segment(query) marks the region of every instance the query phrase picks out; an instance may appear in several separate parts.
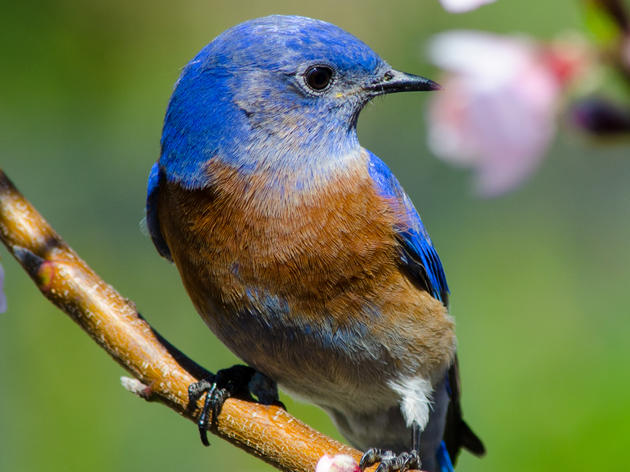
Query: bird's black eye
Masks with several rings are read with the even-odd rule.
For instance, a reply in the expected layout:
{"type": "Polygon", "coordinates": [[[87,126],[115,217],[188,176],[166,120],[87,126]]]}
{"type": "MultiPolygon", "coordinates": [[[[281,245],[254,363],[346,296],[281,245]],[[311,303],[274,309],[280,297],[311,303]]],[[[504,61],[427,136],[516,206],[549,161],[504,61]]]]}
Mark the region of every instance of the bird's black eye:
{"type": "Polygon", "coordinates": [[[308,86],[315,91],[321,91],[325,89],[329,86],[332,81],[333,74],[333,70],[329,67],[324,65],[318,65],[309,67],[304,74],[305,81],[308,86]]]}

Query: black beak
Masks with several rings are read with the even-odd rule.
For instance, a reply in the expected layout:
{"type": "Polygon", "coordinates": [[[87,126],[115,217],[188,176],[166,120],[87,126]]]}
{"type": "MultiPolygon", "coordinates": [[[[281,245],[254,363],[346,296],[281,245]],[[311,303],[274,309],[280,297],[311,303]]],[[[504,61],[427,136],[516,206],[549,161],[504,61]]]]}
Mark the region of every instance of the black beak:
{"type": "Polygon", "coordinates": [[[390,70],[384,74],[382,78],[365,87],[365,90],[369,92],[371,96],[376,96],[391,93],[411,91],[435,91],[441,89],[440,85],[433,81],[423,77],[394,70],[390,70]]]}

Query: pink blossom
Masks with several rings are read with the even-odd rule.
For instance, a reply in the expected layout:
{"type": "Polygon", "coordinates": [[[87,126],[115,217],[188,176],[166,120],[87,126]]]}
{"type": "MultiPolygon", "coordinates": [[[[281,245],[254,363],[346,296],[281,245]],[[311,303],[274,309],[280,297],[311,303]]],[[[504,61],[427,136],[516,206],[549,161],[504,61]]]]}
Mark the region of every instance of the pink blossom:
{"type": "Polygon", "coordinates": [[[452,13],[462,13],[470,11],[478,8],[483,5],[494,2],[496,0],[439,0],[444,9],[452,13]]]}
{"type": "Polygon", "coordinates": [[[361,472],[358,464],[351,456],[343,454],[333,456],[329,455],[322,456],[318,462],[315,472],[361,472]]]}
{"type": "Polygon", "coordinates": [[[433,62],[449,73],[442,83],[443,91],[435,94],[429,109],[429,146],[436,155],[455,164],[474,168],[476,190],[483,196],[494,196],[514,188],[536,170],[555,133],[558,105],[567,81],[576,74],[578,60],[567,49],[541,45],[525,38],[509,37],[470,31],[455,31],[436,35],[430,46],[430,55],[433,62]]]}

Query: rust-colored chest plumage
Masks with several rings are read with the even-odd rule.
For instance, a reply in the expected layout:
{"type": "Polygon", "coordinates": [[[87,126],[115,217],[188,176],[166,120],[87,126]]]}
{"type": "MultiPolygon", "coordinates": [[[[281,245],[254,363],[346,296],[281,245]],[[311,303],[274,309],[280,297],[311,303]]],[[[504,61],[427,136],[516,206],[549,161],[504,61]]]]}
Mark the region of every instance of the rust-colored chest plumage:
{"type": "Polygon", "coordinates": [[[392,209],[376,192],[364,163],[359,162],[344,174],[321,188],[318,192],[298,193],[288,196],[280,189],[268,190],[266,176],[255,176],[246,180],[230,169],[211,168],[216,184],[210,190],[184,191],[172,183],[161,190],[160,217],[163,232],[193,300],[197,303],[211,295],[219,305],[241,305],[255,302],[254,292],[269,294],[287,301],[294,312],[314,317],[322,304],[328,305],[330,310],[348,313],[353,302],[361,303],[365,300],[353,300],[353,293],[367,296],[391,274],[397,272],[396,265],[395,215],[392,209]],[[335,309],[338,304],[344,305],[344,309],[335,309]]]}
{"type": "Polygon", "coordinates": [[[286,365],[295,365],[302,377],[305,368],[318,377],[323,390],[330,383],[346,382],[370,369],[357,368],[358,364],[376,359],[388,365],[392,372],[403,370],[433,372],[450,361],[454,348],[453,324],[443,305],[411,282],[400,270],[396,206],[379,195],[370,176],[364,159],[358,159],[336,178],[316,187],[316,191],[292,192],[269,186],[269,179],[263,175],[244,178],[232,169],[211,164],[208,170],[213,178],[213,186],[205,190],[187,191],[175,184],[166,184],[160,189],[159,216],[162,231],[187,289],[197,309],[210,327],[236,354],[286,385],[291,383],[291,374],[286,365]],[[344,369],[333,376],[323,365],[331,365],[331,356],[349,356],[355,364],[343,361],[344,369]],[[304,366],[299,357],[309,350],[309,364],[304,366]]]}

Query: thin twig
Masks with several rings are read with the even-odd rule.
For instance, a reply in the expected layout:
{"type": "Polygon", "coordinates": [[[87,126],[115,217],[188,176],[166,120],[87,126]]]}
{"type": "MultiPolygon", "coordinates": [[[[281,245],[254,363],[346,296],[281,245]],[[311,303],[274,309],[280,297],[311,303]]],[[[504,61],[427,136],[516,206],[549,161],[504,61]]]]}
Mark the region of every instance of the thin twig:
{"type": "MultiPolygon", "coordinates": [[[[139,315],[133,303],[123,297],[112,287],[106,283],[70,248],[21,194],[0,168],[0,239],[28,273],[45,297],[66,313],[138,381],[124,379],[123,386],[146,400],[161,402],[188,419],[195,421],[201,405],[189,405],[187,387],[208,372],[167,342],[139,315]]],[[[216,427],[212,432],[283,471],[313,471],[318,460],[323,454],[349,454],[358,461],[361,456],[360,452],[331,439],[307,426],[277,406],[267,406],[231,398],[226,401],[219,416],[213,423],[216,427]]]]}

